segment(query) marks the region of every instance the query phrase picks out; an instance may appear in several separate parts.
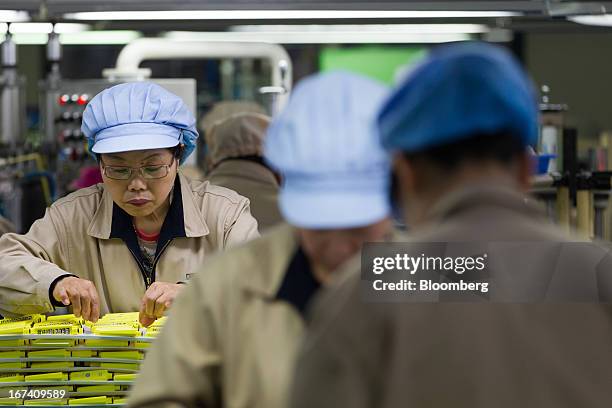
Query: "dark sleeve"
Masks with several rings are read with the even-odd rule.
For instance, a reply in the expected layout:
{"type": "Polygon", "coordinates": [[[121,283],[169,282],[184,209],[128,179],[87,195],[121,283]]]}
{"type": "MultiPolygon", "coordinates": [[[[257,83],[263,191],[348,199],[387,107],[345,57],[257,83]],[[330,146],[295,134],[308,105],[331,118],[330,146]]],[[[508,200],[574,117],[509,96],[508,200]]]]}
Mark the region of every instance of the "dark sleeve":
{"type": "MultiPolygon", "coordinates": [[[[375,386],[371,381],[368,365],[369,356],[364,354],[368,346],[368,338],[362,338],[363,324],[350,325],[346,322],[356,322],[353,313],[359,313],[359,306],[354,308],[356,302],[361,302],[357,291],[346,299],[346,290],[352,291],[354,287],[327,290],[316,299],[310,313],[311,319],[297,364],[290,399],[290,408],[331,408],[344,407],[359,408],[372,407],[372,390],[375,386]]],[[[351,286],[356,282],[350,282],[351,286]]]]}

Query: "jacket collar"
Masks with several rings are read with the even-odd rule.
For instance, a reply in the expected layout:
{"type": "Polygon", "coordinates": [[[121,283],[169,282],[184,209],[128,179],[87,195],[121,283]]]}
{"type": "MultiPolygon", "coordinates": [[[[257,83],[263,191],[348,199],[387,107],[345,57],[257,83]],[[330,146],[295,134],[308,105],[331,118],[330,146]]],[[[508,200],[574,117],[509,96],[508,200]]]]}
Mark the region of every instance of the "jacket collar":
{"type": "Polygon", "coordinates": [[[180,180],[183,204],[185,233],[187,238],[200,237],[208,235],[210,231],[208,227],[201,209],[202,205],[196,202],[196,198],[197,192],[193,190],[190,179],[187,179],[179,170],[178,177],[180,180]]]}
{"type": "Polygon", "coordinates": [[[284,301],[292,305],[304,316],[309,302],[321,286],[320,282],[315,278],[310,262],[300,245],[294,253],[289,264],[286,269],[283,277],[275,296],[275,300],[284,301]]]}
{"type": "MultiPolygon", "coordinates": [[[[163,247],[166,242],[174,238],[181,237],[186,237],[183,213],[183,200],[181,194],[177,194],[172,200],[169,207],[162,226],[158,242],[158,248],[163,247]]],[[[116,204],[113,204],[113,213],[109,238],[120,238],[127,243],[133,243],[134,249],[138,248],[132,217],[116,204]]],[[[179,178],[175,178],[174,191],[180,191],[181,185],[179,178]]]]}
{"type": "MultiPolygon", "coordinates": [[[[183,221],[170,223],[174,230],[177,228],[182,229],[182,236],[191,237],[201,237],[209,234],[209,229],[198,206],[196,205],[194,193],[191,187],[190,181],[179,172],[175,182],[175,193],[180,190],[180,195],[173,198],[168,214],[183,221]]],[[[118,228],[117,221],[125,223],[125,219],[121,219],[123,215],[130,217],[115,204],[109,192],[105,188],[102,193],[102,197],[98,207],[88,228],[88,235],[95,238],[102,239],[109,239],[114,228],[118,228]]],[[[171,235],[180,236],[176,230],[171,235]]]]}
{"type": "Polygon", "coordinates": [[[542,207],[535,202],[534,200],[510,187],[502,184],[495,185],[487,184],[472,184],[459,190],[451,192],[442,198],[438,203],[433,206],[428,215],[428,220],[433,222],[440,221],[463,211],[479,207],[493,207],[504,208],[534,218],[545,217],[545,213],[542,207]]]}
{"type": "Polygon", "coordinates": [[[257,259],[256,265],[254,273],[244,274],[239,283],[243,289],[268,299],[273,300],[276,296],[281,285],[287,270],[299,246],[297,235],[297,231],[291,226],[285,223],[273,228],[261,237],[247,244],[250,246],[257,259]]]}
{"type": "Polygon", "coordinates": [[[303,316],[311,299],[321,286],[314,276],[307,257],[300,247],[297,236],[297,231],[291,226],[284,224],[269,232],[261,238],[252,242],[254,252],[258,258],[257,269],[240,280],[244,289],[271,302],[285,302],[291,305],[303,316]],[[254,247],[261,244],[260,248],[254,247]]]}

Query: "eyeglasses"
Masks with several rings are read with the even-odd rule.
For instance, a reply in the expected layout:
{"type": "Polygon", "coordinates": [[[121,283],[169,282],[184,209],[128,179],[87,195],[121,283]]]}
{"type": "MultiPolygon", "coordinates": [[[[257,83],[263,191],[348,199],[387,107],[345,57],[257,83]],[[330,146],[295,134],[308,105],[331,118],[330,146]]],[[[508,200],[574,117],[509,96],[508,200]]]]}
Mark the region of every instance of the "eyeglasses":
{"type": "Polygon", "coordinates": [[[172,163],[165,165],[148,165],[135,168],[126,166],[106,166],[102,161],[102,167],[104,175],[110,179],[119,180],[128,180],[132,177],[134,170],[138,170],[141,176],[145,179],[160,179],[166,177],[169,172],[169,168],[173,165],[174,159],[173,157],[172,163]]]}

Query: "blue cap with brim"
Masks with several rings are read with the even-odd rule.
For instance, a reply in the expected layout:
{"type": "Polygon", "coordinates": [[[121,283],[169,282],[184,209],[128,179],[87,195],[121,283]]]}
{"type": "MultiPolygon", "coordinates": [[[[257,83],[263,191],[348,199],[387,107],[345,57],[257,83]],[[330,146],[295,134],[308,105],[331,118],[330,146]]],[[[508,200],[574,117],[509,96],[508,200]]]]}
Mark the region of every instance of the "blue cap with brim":
{"type": "Polygon", "coordinates": [[[327,178],[319,177],[305,177],[301,174],[285,174],[284,184],[279,196],[280,208],[285,219],[291,224],[300,228],[313,229],[331,229],[354,228],[370,225],[383,219],[390,214],[388,189],[389,181],[388,168],[382,166],[367,173],[346,175],[329,174],[327,178]]]}
{"type": "Polygon", "coordinates": [[[96,135],[97,142],[92,146],[92,152],[97,153],[112,153],[126,151],[142,150],[145,145],[147,149],[168,148],[177,146],[180,142],[181,131],[171,126],[153,123],[130,123],[130,124],[114,126],[103,130],[96,135]]]}
{"type": "Polygon", "coordinates": [[[288,222],[298,227],[312,229],[343,229],[363,227],[381,220],[390,215],[389,190],[390,157],[382,148],[374,123],[375,114],[388,91],[386,87],[375,81],[362,76],[345,72],[330,72],[307,77],[297,84],[285,109],[273,120],[266,137],[264,155],[267,162],[284,177],[279,196],[281,214],[288,222]]]}
{"type": "Polygon", "coordinates": [[[538,110],[534,86],[517,60],[506,50],[499,46],[481,42],[466,42],[445,45],[433,50],[428,58],[414,69],[395,90],[380,110],[377,121],[383,145],[390,151],[417,152],[458,141],[473,136],[506,133],[515,136],[525,145],[536,145],[538,136],[538,110]]]}

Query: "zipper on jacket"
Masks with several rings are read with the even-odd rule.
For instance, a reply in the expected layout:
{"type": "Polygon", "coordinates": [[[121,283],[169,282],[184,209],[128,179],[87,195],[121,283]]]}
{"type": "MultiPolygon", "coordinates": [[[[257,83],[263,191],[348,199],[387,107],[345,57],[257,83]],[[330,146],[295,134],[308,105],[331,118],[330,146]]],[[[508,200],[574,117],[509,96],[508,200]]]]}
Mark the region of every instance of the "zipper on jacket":
{"type": "Polygon", "coordinates": [[[173,238],[169,240],[166,243],[159,252],[154,259],[153,265],[152,268],[152,281],[155,281],[155,276],[156,266],[161,256],[169,245],[174,239],[173,238]]]}
{"type": "Polygon", "coordinates": [[[138,265],[145,284],[145,290],[149,288],[154,281],[155,283],[155,269],[158,262],[161,256],[166,249],[169,245],[174,239],[169,239],[166,243],[162,248],[162,250],[156,256],[153,263],[150,274],[146,272],[146,270],[132,249],[128,247],[129,250],[136,261],[138,265]]]}
{"type": "Polygon", "coordinates": [[[133,221],[131,216],[114,203],[113,206],[113,216],[109,238],[121,238],[128,248],[131,254],[136,261],[141,273],[146,289],[155,281],[155,269],[160,257],[174,237],[186,237],[185,231],[182,195],[177,192],[181,191],[180,177],[177,177],[174,184],[174,190],[177,194],[174,196],[160,232],[160,238],[167,241],[159,252],[154,258],[150,269],[144,267],[144,259],[135,232],[133,232],[133,221]]]}
{"type": "Polygon", "coordinates": [[[139,260],[137,256],[132,249],[128,247],[128,249],[131,253],[133,257],[136,261],[138,265],[145,284],[145,290],[149,288],[152,283],[152,278],[149,273],[148,275],[146,272],[144,267],[140,261],[139,260]]]}

